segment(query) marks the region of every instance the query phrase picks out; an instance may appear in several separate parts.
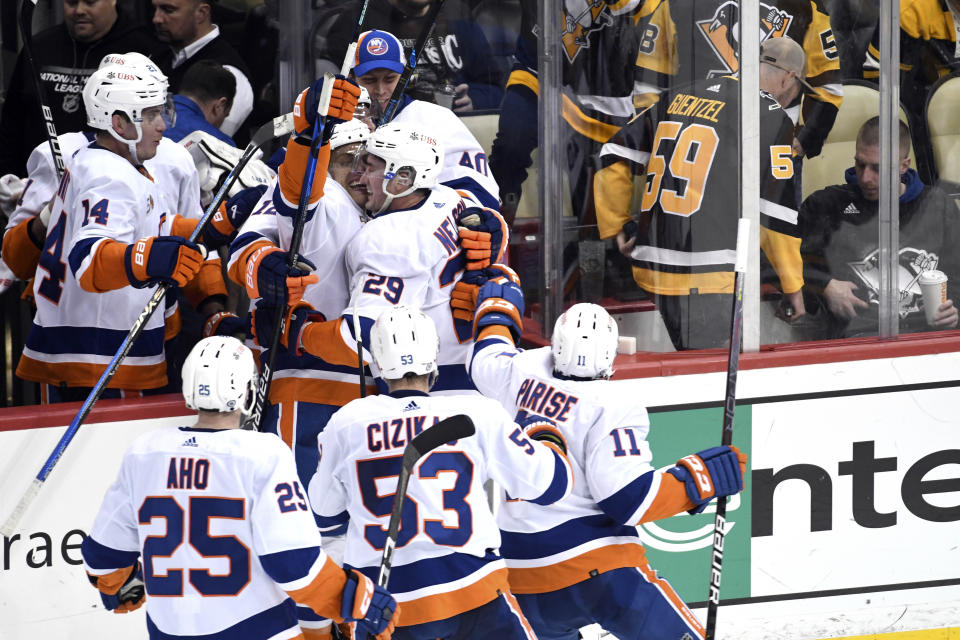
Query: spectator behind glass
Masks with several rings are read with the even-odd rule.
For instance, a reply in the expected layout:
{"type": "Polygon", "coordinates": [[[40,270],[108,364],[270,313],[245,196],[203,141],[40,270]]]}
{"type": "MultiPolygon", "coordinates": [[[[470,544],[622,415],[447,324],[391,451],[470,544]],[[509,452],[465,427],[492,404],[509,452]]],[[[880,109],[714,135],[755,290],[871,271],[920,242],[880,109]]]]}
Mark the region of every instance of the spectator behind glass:
{"type": "MultiPolygon", "coordinates": [[[[80,93],[86,80],[97,68],[102,58],[109,53],[126,52],[139,52],[156,59],[162,50],[162,46],[148,28],[136,24],[118,8],[116,0],[63,0],[64,22],[38,33],[33,39],[31,48],[35,66],[41,78],[45,102],[52,112],[55,126],[59,133],[78,131],[86,128],[86,119],[80,93]]],[[[0,175],[12,173],[23,177],[26,173],[26,161],[33,148],[46,139],[46,129],[36,94],[34,72],[22,51],[17,59],[0,116],[0,175]]]]}
{"type": "Polygon", "coordinates": [[[165,132],[165,136],[177,142],[194,131],[199,130],[206,132],[231,145],[236,146],[232,138],[224,133],[219,128],[230,113],[236,90],[236,82],[234,76],[215,60],[201,60],[189,67],[182,80],[179,93],[173,98],[177,114],[175,126],[165,132]]]}
{"type": "MultiPolygon", "coordinates": [[[[412,98],[440,104],[460,113],[477,109],[498,108],[502,97],[505,78],[497,66],[489,44],[481,28],[470,20],[467,5],[456,0],[448,0],[441,11],[422,54],[418,54],[417,69],[410,81],[407,92],[412,98]]],[[[405,50],[410,51],[427,24],[431,0],[371,0],[362,26],[362,30],[377,29],[389,31],[401,41],[405,50]]],[[[319,53],[322,71],[340,69],[359,8],[359,1],[353,0],[341,8],[339,15],[327,34],[326,50],[319,53]]]]}
{"type": "MultiPolygon", "coordinates": [[[[880,155],[879,140],[879,118],[875,117],[865,122],[858,133],[853,166],[845,172],[845,183],[814,192],[802,204],[799,214],[806,290],[818,298],[827,315],[827,337],[851,337],[877,334],[878,328],[879,280],[878,212],[880,155]]],[[[922,270],[938,269],[948,276],[948,293],[960,284],[960,262],[956,256],[960,245],[960,223],[955,201],[938,188],[925,185],[909,164],[910,131],[901,121],[899,139],[900,156],[898,277],[900,332],[911,332],[957,328],[958,312],[951,299],[939,306],[930,325],[926,321],[918,279],[922,270]]]]}
{"type": "MultiPolygon", "coordinates": [[[[924,116],[924,111],[930,87],[940,78],[960,70],[960,51],[957,47],[957,29],[960,25],[960,0],[903,0],[900,4],[900,59],[901,79],[900,98],[908,114],[916,143],[915,150],[918,161],[918,169],[923,179],[931,183],[934,175],[933,162],[924,116]]],[[[867,51],[863,66],[864,78],[875,81],[879,74],[879,24],[867,51]]]]}
{"type": "Polygon", "coordinates": [[[214,0],[152,0],[155,8],[153,22],[158,38],[171,46],[160,60],[161,66],[168,75],[172,92],[179,93],[181,84],[188,69],[199,60],[209,59],[221,63],[236,79],[236,93],[230,113],[219,128],[228,136],[235,137],[244,145],[248,140],[246,132],[238,131],[253,109],[253,91],[247,75],[247,68],[240,55],[220,34],[219,27],[211,22],[211,6],[214,0]]]}

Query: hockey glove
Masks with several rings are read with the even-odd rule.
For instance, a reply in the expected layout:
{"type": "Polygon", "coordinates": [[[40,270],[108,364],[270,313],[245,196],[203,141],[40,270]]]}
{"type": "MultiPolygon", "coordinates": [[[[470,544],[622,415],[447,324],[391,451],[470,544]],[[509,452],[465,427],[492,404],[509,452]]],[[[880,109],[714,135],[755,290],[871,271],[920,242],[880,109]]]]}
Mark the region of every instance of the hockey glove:
{"type": "Polygon", "coordinates": [[[562,433],[553,421],[545,417],[533,414],[527,414],[517,418],[516,423],[522,427],[526,436],[533,440],[541,441],[552,445],[559,449],[562,454],[566,456],[567,450],[567,444],[565,438],[562,433]]]}
{"type": "Polygon", "coordinates": [[[205,322],[202,332],[202,338],[214,336],[230,336],[239,337],[242,341],[250,332],[250,325],[249,318],[243,319],[232,313],[225,311],[220,311],[209,316],[205,322]]]}
{"type": "MultiPolygon", "coordinates": [[[[335,121],[328,124],[330,128],[337,122],[352,120],[360,93],[359,87],[353,82],[338,75],[335,79],[331,95],[329,107],[325,115],[335,121]]],[[[294,128],[298,135],[309,135],[316,120],[323,83],[323,78],[319,78],[311,86],[300,93],[295,102],[293,110],[294,120],[294,128]]]]}
{"type": "MultiPolygon", "coordinates": [[[[296,348],[296,355],[303,355],[300,346],[300,335],[307,324],[311,322],[321,322],[326,321],[324,315],[303,300],[288,309],[284,324],[284,330],[280,339],[280,348],[286,349],[296,348]],[[290,336],[295,336],[291,343],[290,336]]],[[[270,349],[274,330],[274,324],[277,314],[277,307],[265,305],[261,300],[251,314],[251,326],[252,336],[256,344],[265,349],[270,349]]]]}
{"type": "Polygon", "coordinates": [[[204,231],[203,236],[205,245],[210,249],[214,250],[231,242],[237,231],[247,219],[267,189],[267,185],[259,185],[242,190],[221,205],[204,231]]]}
{"type": "Polygon", "coordinates": [[[713,497],[733,495],[743,490],[747,459],[747,455],[742,453],[734,446],[718,446],[689,455],[678,461],[676,465],[666,471],[684,483],[687,496],[697,506],[688,513],[701,513],[713,497]]]}
{"type": "Polygon", "coordinates": [[[140,239],[126,248],[124,255],[124,265],[127,278],[131,285],[137,288],[141,288],[161,282],[182,287],[199,272],[205,258],[205,252],[201,247],[179,236],[158,236],[140,239]]]}
{"type": "MultiPolygon", "coordinates": [[[[190,133],[179,142],[190,154],[196,167],[201,191],[201,204],[205,209],[231,172],[241,159],[244,151],[200,130],[190,133]]],[[[276,176],[276,171],[260,160],[259,152],[249,160],[226,194],[228,198],[236,195],[244,189],[256,186],[268,186],[276,176]]]]}
{"type": "Polygon", "coordinates": [[[305,289],[308,285],[318,282],[318,276],[311,273],[316,267],[307,260],[302,257],[295,267],[288,267],[288,253],[274,246],[264,246],[252,253],[247,261],[245,275],[245,286],[248,296],[252,299],[261,298],[266,306],[295,305],[302,297],[305,289]]]}
{"type": "Polygon", "coordinates": [[[130,571],[124,583],[117,588],[114,586],[101,584],[103,576],[96,576],[88,575],[91,584],[99,590],[104,608],[119,614],[126,613],[135,610],[144,604],[145,598],[145,589],[141,565],[138,561],[135,565],[129,567],[130,571]]]}
{"type": "Polygon", "coordinates": [[[450,304],[456,333],[459,340],[463,342],[470,340],[473,334],[473,322],[479,289],[488,281],[500,278],[508,278],[519,286],[520,282],[515,272],[504,264],[494,264],[482,270],[467,270],[455,286],[451,294],[450,304]]]}
{"type": "Polygon", "coordinates": [[[522,317],[524,310],[524,303],[523,294],[519,286],[512,281],[501,277],[484,284],[478,292],[474,323],[474,339],[477,339],[483,327],[493,325],[499,325],[508,328],[515,345],[519,342],[522,332],[522,317]]]}
{"type": "Polygon", "coordinates": [[[399,618],[399,606],[387,590],[377,585],[359,571],[346,569],[347,579],[342,595],[341,616],[345,622],[356,623],[359,637],[369,634],[380,640],[388,640],[399,618]]]}
{"type": "Polygon", "coordinates": [[[466,253],[468,270],[477,270],[486,268],[500,261],[506,249],[509,238],[509,231],[506,223],[499,213],[489,208],[469,207],[462,212],[458,218],[459,234],[460,243],[466,253]]]}
{"type": "Polygon", "coordinates": [[[18,200],[20,200],[25,189],[26,181],[13,174],[7,174],[0,177],[0,211],[7,216],[11,216],[18,204],[18,200]]]}

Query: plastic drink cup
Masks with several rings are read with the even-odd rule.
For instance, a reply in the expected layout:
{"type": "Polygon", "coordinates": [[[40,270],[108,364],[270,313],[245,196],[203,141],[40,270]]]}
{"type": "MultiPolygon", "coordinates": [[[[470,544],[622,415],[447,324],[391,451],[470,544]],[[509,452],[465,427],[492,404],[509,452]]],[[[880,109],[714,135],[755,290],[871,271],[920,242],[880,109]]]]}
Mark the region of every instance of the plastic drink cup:
{"type": "Polygon", "coordinates": [[[947,277],[942,271],[936,270],[926,270],[921,273],[918,280],[922,295],[925,315],[928,324],[932,324],[934,315],[939,307],[947,301],[946,291],[947,289],[947,277]]]}

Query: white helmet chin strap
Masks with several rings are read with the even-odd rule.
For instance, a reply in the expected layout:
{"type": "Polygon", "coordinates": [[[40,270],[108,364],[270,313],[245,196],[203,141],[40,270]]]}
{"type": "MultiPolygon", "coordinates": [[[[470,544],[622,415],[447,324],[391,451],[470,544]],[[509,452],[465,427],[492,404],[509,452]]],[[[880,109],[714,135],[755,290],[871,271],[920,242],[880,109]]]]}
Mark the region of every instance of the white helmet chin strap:
{"type": "Polygon", "coordinates": [[[378,215],[386,211],[389,206],[395,198],[406,196],[416,191],[415,180],[410,180],[408,178],[400,176],[396,173],[391,173],[389,177],[384,177],[381,187],[385,197],[384,202],[374,215],[378,215]],[[409,180],[410,185],[406,190],[398,194],[392,194],[388,189],[389,183],[395,179],[401,179],[405,181],[409,180]]]}
{"type": "Polygon", "coordinates": [[[135,122],[127,113],[126,116],[133,124],[137,133],[137,137],[132,140],[122,137],[112,126],[107,130],[116,140],[126,145],[135,164],[138,165],[142,164],[138,157],[136,146],[142,139],[142,128],[140,123],[135,122]]]}

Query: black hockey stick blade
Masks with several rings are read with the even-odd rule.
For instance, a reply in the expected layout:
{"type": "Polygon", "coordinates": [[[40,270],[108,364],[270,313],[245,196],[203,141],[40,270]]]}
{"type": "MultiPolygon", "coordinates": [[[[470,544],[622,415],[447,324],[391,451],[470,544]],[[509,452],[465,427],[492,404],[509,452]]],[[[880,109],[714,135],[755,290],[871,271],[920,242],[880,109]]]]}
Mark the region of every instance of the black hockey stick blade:
{"type": "Polygon", "coordinates": [[[403,456],[403,466],[409,469],[422,457],[431,451],[449,442],[471,436],[475,433],[475,426],[471,418],[463,414],[458,414],[445,419],[426,429],[411,440],[405,448],[403,456]]]}

